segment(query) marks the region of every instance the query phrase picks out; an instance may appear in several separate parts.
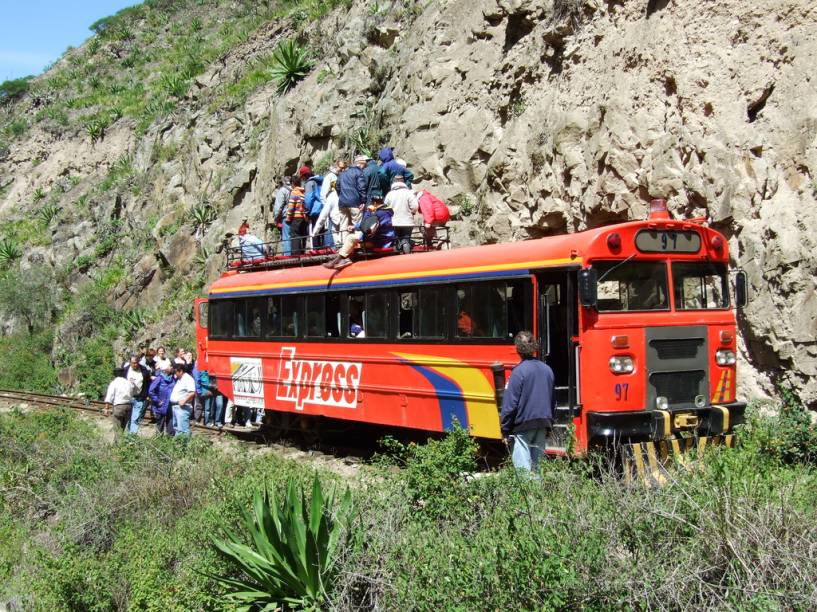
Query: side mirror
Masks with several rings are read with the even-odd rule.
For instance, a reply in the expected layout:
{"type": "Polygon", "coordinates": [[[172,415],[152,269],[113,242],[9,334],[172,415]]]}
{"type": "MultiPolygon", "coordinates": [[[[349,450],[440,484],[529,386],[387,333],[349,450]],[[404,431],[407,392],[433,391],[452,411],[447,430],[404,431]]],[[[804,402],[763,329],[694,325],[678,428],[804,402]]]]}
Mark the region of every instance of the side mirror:
{"type": "Polygon", "coordinates": [[[579,294],[581,305],[590,308],[595,308],[597,304],[598,282],[598,278],[596,270],[592,268],[584,269],[579,272],[579,294]]]}
{"type": "Polygon", "coordinates": [[[748,293],[747,278],[746,274],[743,270],[739,270],[736,274],[735,281],[735,293],[736,303],[738,307],[745,307],[748,302],[748,293]]]}

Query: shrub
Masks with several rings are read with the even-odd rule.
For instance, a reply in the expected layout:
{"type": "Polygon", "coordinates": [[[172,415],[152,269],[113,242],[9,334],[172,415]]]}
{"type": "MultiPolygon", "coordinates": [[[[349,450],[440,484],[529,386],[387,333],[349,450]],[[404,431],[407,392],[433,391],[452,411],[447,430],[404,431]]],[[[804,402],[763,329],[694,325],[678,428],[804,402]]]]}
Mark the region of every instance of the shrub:
{"type": "Polygon", "coordinates": [[[31,80],[34,76],[29,76],[25,77],[6,81],[0,83],[0,106],[4,105],[20,98],[29,90],[31,80]]]}
{"type": "Polygon", "coordinates": [[[45,191],[42,187],[37,187],[32,194],[32,199],[34,203],[36,203],[44,199],[47,195],[45,191]]]}
{"type": "Polygon", "coordinates": [[[189,81],[186,74],[172,73],[162,75],[159,82],[161,89],[168,95],[177,98],[182,98],[185,94],[189,86],[189,81]]]}
{"type": "Polygon", "coordinates": [[[21,257],[22,252],[18,244],[15,240],[8,238],[0,239],[0,268],[8,267],[12,263],[21,257]]]}
{"type": "Polygon", "coordinates": [[[49,203],[36,212],[37,219],[46,227],[50,226],[51,222],[59,215],[60,209],[58,205],[54,203],[49,203]]]}
{"type": "Polygon", "coordinates": [[[89,118],[84,121],[84,129],[90,138],[92,143],[94,143],[103,138],[106,130],[110,123],[109,118],[103,115],[89,118]]]}
{"type": "Polygon", "coordinates": [[[331,587],[336,567],[336,553],[342,534],[348,529],[352,508],[351,495],[348,489],[333,516],[334,493],[324,497],[317,474],[313,482],[311,502],[307,505],[302,492],[290,478],[285,497],[279,506],[277,499],[265,489],[264,493],[256,492],[253,501],[253,512],[243,510],[243,526],[252,544],[248,546],[235,533],[227,533],[228,540],[215,540],[216,547],[228,558],[243,577],[235,578],[230,575],[218,577],[217,581],[228,590],[225,598],[228,603],[252,609],[260,608],[272,610],[281,605],[317,608],[326,600],[326,588],[331,587]]]}
{"type": "Polygon", "coordinates": [[[52,332],[47,329],[40,329],[31,333],[23,331],[6,336],[0,336],[0,351],[4,356],[0,363],[0,388],[50,393],[54,392],[57,386],[57,380],[56,371],[51,360],[51,355],[53,344],[52,332]]]}
{"type": "Polygon", "coordinates": [[[294,87],[297,83],[306,77],[313,65],[308,49],[297,44],[295,40],[289,39],[280,43],[272,54],[272,78],[276,82],[279,93],[284,94],[294,87]]]}

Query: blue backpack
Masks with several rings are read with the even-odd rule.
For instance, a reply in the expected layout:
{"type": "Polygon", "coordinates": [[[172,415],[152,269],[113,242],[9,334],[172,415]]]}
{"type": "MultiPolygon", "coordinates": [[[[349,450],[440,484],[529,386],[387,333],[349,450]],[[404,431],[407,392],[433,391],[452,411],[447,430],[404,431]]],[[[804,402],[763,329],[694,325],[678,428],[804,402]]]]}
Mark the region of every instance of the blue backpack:
{"type": "Polygon", "coordinates": [[[320,193],[323,180],[323,177],[319,175],[314,175],[306,182],[315,181],[315,187],[306,196],[304,202],[304,209],[310,217],[317,217],[322,210],[323,204],[320,193]]]}

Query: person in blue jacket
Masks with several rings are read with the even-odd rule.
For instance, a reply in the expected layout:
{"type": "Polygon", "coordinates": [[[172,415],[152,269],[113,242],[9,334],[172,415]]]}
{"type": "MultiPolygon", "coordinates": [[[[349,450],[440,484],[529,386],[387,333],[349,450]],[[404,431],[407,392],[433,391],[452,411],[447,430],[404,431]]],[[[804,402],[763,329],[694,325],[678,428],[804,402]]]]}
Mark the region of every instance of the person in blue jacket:
{"type": "Polygon", "coordinates": [[[151,410],[156,422],[157,432],[160,434],[165,433],[172,437],[175,433],[172,414],[169,403],[171,391],[175,385],[176,381],[173,375],[173,368],[169,364],[166,369],[158,372],[150,385],[148,393],[151,400],[151,410]]]}
{"type": "MultiPolygon", "coordinates": [[[[336,183],[336,190],[338,194],[338,209],[347,221],[346,225],[354,225],[360,221],[361,213],[361,208],[366,202],[366,182],[363,171],[367,163],[366,155],[360,155],[355,158],[355,165],[340,173],[336,183]]],[[[346,227],[342,225],[341,230],[345,231],[346,227]]]]}
{"type": "Polygon", "coordinates": [[[515,338],[515,347],[521,361],[514,368],[505,390],[500,417],[500,423],[503,439],[511,439],[513,443],[512,454],[512,461],[515,467],[519,469],[536,471],[545,449],[546,439],[552,426],[554,407],[554,375],[552,369],[537,357],[539,346],[531,331],[520,331],[515,338]]]}
{"type": "Polygon", "coordinates": [[[381,163],[379,171],[381,186],[381,190],[384,197],[391,190],[391,186],[396,176],[400,175],[404,177],[404,182],[408,189],[412,187],[414,176],[404,163],[394,157],[393,148],[386,146],[381,149],[378,156],[381,163]]]}
{"type": "Polygon", "coordinates": [[[321,265],[331,269],[342,269],[352,263],[350,257],[362,240],[370,248],[388,248],[392,247],[395,236],[392,220],[393,211],[383,208],[382,198],[375,197],[358,224],[348,227],[350,232],[346,237],[343,245],[336,257],[321,265]]]}

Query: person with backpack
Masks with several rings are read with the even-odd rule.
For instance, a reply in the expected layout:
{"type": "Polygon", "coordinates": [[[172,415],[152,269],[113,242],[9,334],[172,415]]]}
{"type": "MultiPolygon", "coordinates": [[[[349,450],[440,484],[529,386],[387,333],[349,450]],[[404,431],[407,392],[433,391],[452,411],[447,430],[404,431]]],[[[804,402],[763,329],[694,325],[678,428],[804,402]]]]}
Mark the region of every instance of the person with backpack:
{"type": "Polygon", "coordinates": [[[379,172],[379,168],[376,162],[367,156],[366,160],[366,165],[363,171],[366,185],[366,198],[365,202],[367,207],[371,206],[373,199],[378,198],[382,201],[386,191],[381,183],[382,178],[379,172]]]}
{"type": "Polygon", "coordinates": [[[290,228],[288,224],[284,222],[284,215],[289,199],[291,191],[291,180],[288,176],[283,178],[280,187],[276,190],[272,214],[273,215],[272,222],[279,230],[280,234],[280,239],[284,255],[290,255],[290,228]]]}
{"type": "Polygon", "coordinates": [[[414,224],[414,215],[419,208],[413,192],[406,186],[403,175],[397,174],[391,187],[384,200],[384,206],[393,211],[392,223],[397,241],[395,248],[398,253],[408,254],[412,251],[411,237],[414,224]]]}
{"type": "Polygon", "coordinates": [[[395,158],[392,147],[383,147],[378,156],[381,163],[379,170],[384,197],[388,193],[393,185],[394,177],[398,175],[402,175],[404,179],[404,183],[408,188],[412,187],[414,176],[403,161],[395,158]]]}
{"type": "Polygon", "coordinates": [[[433,242],[436,236],[435,226],[441,226],[446,224],[450,218],[450,213],[445,203],[425,189],[420,189],[416,194],[419,210],[423,218],[423,231],[426,248],[431,249],[433,246],[433,242]]]}
{"type": "Polygon", "coordinates": [[[292,189],[286,211],[285,222],[290,225],[290,245],[291,255],[302,255],[305,247],[305,241],[308,235],[308,216],[304,207],[305,194],[304,189],[301,185],[301,176],[296,175],[291,178],[292,189]]]}
{"type": "Polygon", "coordinates": [[[315,231],[319,233],[324,231],[325,226],[326,236],[325,246],[330,247],[340,246],[342,242],[340,238],[339,229],[344,219],[339,206],[339,199],[336,186],[337,180],[329,180],[329,175],[324,180],[324,185],[328,184],[330,188],[327,193],[322,210],[315,224],[315,231]]]}

